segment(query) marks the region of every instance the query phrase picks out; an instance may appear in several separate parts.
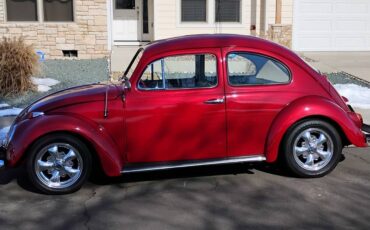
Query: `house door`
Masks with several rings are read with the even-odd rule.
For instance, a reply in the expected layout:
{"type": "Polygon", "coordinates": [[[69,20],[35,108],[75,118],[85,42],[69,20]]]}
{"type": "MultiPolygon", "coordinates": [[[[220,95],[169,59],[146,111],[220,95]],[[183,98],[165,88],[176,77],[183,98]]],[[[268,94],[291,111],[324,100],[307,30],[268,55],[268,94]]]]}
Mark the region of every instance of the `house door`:
{"type": "Polygon", "coordinates": [[[113,25],[113,37],[115,41],[137,41],[141,38],[139,38],[140,24],[141,26],[140,19],[140,8],[139,4],[140,0],[114,0],[113,25]]]}
{"type": "Polygon", "coordinates": [[[152,1],[146,0],[113,0],[113,38],[117,42],[150,40],[152,15],[150,14],[152,7],[152,1]]]}

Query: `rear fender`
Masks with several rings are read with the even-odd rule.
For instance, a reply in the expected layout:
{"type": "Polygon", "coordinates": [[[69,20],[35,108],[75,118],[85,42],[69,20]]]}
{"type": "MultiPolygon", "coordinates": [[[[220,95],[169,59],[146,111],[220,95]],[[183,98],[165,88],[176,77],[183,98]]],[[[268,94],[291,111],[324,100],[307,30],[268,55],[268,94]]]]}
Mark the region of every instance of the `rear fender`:
{"type": "Polygon", "coordinates": [[[11,139],[7,148],[8,162],[10,166],[15,166],[25,155],[28,148],[39,138],[48,134],[58,132],[68,132],[80,136],[92,144],[100,160],[100,162],[105,173],[109,176],[119,176],[123,165],[123,157],[120,153],[118,147],[106,131],[103,126],[97,124],[82,118],[68,114],[69,115],[46,115],[31,119],[25,120],[17,124],[14,134],[11,139]]]}
{"type": "Polygon", "coordinates": [[[305,118],[316,116],[324,117],[333,121],[340,127],[344,134],[350,142],[358,147],[366,147],[367,145],[363,134],[360,128],[356,126],[356,124],[350,117],[348,113],[332,101],[326,98],[318,96],[307,96],[299,99],[291,103],[280,112],[274,120],[270,128],[265,147],[267,162],[272,162],[276,161],[282,139],[289,128],[297,122],[305,118]]]}

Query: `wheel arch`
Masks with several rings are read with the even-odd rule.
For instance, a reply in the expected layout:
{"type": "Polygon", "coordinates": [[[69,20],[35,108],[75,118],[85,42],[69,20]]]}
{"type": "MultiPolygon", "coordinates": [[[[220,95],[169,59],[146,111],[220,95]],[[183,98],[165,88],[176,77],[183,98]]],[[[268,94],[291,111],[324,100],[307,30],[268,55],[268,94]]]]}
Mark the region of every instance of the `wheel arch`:
{"type": "MultiPolygon", "coordinates": [[[[341,138],[343,145],[347,145],[351,144],[344,131],[342,128],[336,121],[329,117],[322,115],[309,115],[311,116],[307,116],[300,119],[291,125],[286,131],[283,136],[282,140],[284,139],[291,128],[294,127],[299,124],[309,120],[318,120],[323,121],[333,126],[337,131],[341,138]]],[[[280,144],[281,145],[282,141],[280,144]]]]}
{"type": "Polygon", "coordinates": [[[59,115],[46,115],[44,116],[24,121],[17,125],[17,127],[13,137],[8,146],[7,152],[9,165],[12,166],[19,164],[20,160],[24,160],[31,146],[39,139],[48,135],[59,133],[63,133],[77,137],[86,144],[90,151],[92,151],[96,155],[94,160],[98,160],[105,174],[109,176],[119,176],[123,163],[123,158],[117,146],[104,128],[95,123],[83,120],[73,116],[59,115]]]}
{"type": "Polygon", "coordinates": [[[284,108],[277,116],[271,124],[265,145],[265,151],[267,162],[275,162],[278,157],[282,142],[289,129],[300,122],[311,119],[317,119],[325,121],[334,126],[340,135],[342,139],[343,144],[347,145],[352,144],[362,147],[365,144],[363,135],[361,131],[343,109],[329,99],[317,96],[310,96],[301,98],[293,102],[284,108]]]}
{"type": "Polygon", "coordinates": [[[57,135],[65,135],[70,136],[74,138],[76,138],[80,141],[84,143],[92,157],[93,163],[93,170],[97,169],[98,170],[103,170],[103,167],[98,153],[96,149],[90,141],[82,135],[78,133],[70,131],[62,130],[60,131],[52,131],[44,134],[40,136],[36,139],[25,149],[25,153],[24,153],[19,161],[24,162],[29,155],[31,149],[39,140],[48,136],[57,135]]]}

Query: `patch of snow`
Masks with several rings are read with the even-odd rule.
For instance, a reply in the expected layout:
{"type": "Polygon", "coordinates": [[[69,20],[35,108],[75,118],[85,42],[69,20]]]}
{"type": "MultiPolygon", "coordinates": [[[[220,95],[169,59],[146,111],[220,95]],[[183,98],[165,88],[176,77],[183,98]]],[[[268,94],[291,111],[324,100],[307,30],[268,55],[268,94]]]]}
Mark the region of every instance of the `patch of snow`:
{"type": "Polygon", "coordinates": [[[12,108],[10,109],[6,109],[0,110],[0,117],[11,116],[16,116],[24,109],[16,108],[12,108]]]}
{"type": "Polygon", "coordinates": [[[339,94],[347,98],[348,99],[351,106],[364,109],[370,109],[370,88],[364,87],[358,85],[352,84],[338,84],[334,85],[334,86],[336,90],[337,90],[339,94]]]}
{"type": "Polygon", "coordinates": [[[37,85],[38,89],[38,92],[46,92],[52,89],[51,88],[51,87],[44,85],[37,85]]]}
{"type": "Polygon", "coordinates": [[[58,84],[61,83],[57,80],[49,78],[40,78],[32,77],[32,82],[36,85],[37,85],[39,93],[40,92],[46,92],[50,90],[51,90],[51,86],[53,86],[58,84]]]}
{"type": "Polygon", "coordinates": [[[8,132],[9,132],[10,127],[11,126],[0,129],[0,144],[2,144],[4,139],[5,139],[8,132]]]}
{"type": "Polygon", "coordinates": [[[61,83],[57,80],[49,78],[40,78],[32,77],[32,82],[37,85],[53,86],[58,84],[61,83]]]}
{"type": "Polygon", "coordinates": [[[4,103],[2,104],[0,104],[0,108],[9,107],[9,105],[4,103]]]}

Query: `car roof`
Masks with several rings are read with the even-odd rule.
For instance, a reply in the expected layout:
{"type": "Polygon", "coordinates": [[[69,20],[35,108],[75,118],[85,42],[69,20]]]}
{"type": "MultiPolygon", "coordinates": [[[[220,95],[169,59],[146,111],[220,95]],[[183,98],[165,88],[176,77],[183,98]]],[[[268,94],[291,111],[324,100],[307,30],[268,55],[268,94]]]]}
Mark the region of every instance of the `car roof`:
{"type": "Polygon", "coordinates": [[[145,52],[152,55],[179,50],[189,49],[206,48],[239,47],[247,47],[256,49],[267,50],[271,52],[278,53],[286,57],[291,57],[289,58],[294,59],[298,56],[286,48],[276,43],[256,37],[252,36],[231,34],[200,34],[196,35],[189,35],[160,40],[150,43],[145,47],[145,52]]]}

